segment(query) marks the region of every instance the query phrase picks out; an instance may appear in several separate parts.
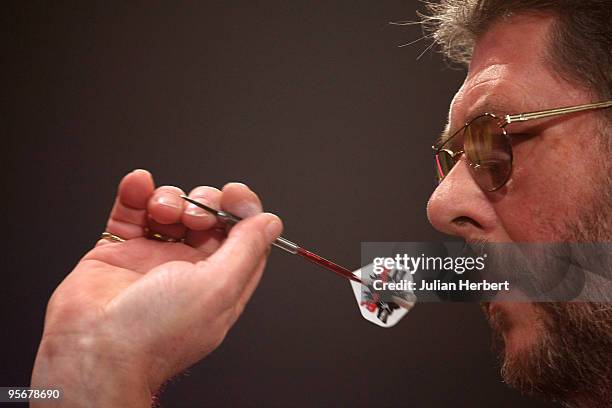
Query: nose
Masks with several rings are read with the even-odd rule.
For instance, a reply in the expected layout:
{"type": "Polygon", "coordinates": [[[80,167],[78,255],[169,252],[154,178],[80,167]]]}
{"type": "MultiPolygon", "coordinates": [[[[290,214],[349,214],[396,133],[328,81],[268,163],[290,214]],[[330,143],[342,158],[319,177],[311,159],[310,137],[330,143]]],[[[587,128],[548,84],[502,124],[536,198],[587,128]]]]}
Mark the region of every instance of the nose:
{"type": "Polygon", "coordinates": [[[466,240],[483,239],[493,231],[496,224],[497,217],[492,204],[487,195],[476,183],[470,173],[464,157],[455,166],[433,193],[429,200],[427,207],[427,213],[430,223],[438,230],[447,234],[459,236],[466,240]]]}

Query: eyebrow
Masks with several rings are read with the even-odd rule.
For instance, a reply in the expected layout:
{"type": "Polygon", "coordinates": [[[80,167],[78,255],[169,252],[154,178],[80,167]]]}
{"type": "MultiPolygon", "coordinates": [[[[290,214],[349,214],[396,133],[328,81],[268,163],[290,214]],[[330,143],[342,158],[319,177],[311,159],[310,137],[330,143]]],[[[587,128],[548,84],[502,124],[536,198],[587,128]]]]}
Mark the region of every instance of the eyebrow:
{"type": "Polygon", "coordinates": [[[489,113],[494,114],[497,116],[513,113],[516,109],[511,106],[517,105],[511,103],[503,98],[495,97],[495,99],[488,98],[482,103],[470,106],[467,110],[466,118],[469,118],[464,122],[468,122],[472,120],[476,117],[485,113],[489,113]]]}

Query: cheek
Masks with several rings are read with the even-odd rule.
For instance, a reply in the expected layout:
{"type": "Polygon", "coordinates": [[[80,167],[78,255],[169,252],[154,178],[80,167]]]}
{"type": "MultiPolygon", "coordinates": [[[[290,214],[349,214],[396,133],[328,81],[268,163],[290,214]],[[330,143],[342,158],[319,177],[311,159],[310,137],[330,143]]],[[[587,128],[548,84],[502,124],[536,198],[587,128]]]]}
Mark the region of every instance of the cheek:
{"type": "Polygon", "coordinates": [[[525,142],[513,148],[514,156],[513,173],[502,198],[495,203],[497,213],[508,234],[513,241],[532,242],[536,241],[545,242],[562,240],[562,229],[566,222],[573,217],[580,206],[582,183],[581,170],[585,167],[578,157],[561,144],[552,144],[548,141],[541,140],[536,143],[525,142]]]}

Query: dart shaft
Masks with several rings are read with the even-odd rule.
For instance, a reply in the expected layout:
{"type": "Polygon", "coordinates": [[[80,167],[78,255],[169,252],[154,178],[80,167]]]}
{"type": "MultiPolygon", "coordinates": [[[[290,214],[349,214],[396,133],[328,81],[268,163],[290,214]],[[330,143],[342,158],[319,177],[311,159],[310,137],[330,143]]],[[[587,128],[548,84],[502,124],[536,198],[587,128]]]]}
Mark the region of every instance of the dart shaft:
{"type": "MultiPolygon", "coordinates": [[[[348,279],[361,283],[360,279],[347,269],[333,262],[303,248],[297,244],[283,237],[279,237],[271,244],[274,246],[294,255],[298,255],[307,260],[348,279]]],[[[233,225],[241,221],[241,218],[225,211],[214,209],[186,196],[182,196],[180,197],[192,204],[205,210],[215,215],[224,222],[229,225],[233,225]]]]}

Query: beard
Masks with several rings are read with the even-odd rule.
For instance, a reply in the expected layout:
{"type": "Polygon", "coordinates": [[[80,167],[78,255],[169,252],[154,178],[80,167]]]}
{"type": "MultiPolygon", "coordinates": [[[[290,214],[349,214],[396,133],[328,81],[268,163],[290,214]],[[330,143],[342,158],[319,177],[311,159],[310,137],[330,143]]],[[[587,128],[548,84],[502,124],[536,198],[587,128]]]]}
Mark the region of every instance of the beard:
{"type": "Polygon", "coordinates": [[[501,367],[501,373],[505,382],[525,394],[538,395],[550,400],[572,403],[576,406],[603,406],[602,402],[610,402],[612,394],[612,305],[607,303],[532,303],[538,317],[533,326],[538,331],[536,343],[519,353],[510,354],[506,352],[503,333],[510,328],[502,311],[493,314],[489,312],[488,304],[482,304],[493,330],[493,349],[497,352],[501,367]]]}
{"type": "MultiPolygon", "coordinates": [[[[524,394],[539,395],[549,400],[563,402],[572,407],[592,407],[609,406],[612,400],[612,302],[570,302],[538,303],[531,303],[537,317],[532,327],[536,330],[535,342],[526,349],[516,353],[507,353],[503,334],[512,328],[501,307],[492,315],[488,303],[483,303],[483,309],[493,330],[493,350],[497,353],[504,381],[524,394]]],[[[612,166],[606,164],[600,173],[594,172],[593,182],[602,187],[586,200],[591,204],[584,208],[574,222],[566,222],[555,234],[564,242],[601,243],[607,248],[597,260],[603,265],[603,275],[610,283],[612,258],[609,248],[612,241],[612,166]]]]}

